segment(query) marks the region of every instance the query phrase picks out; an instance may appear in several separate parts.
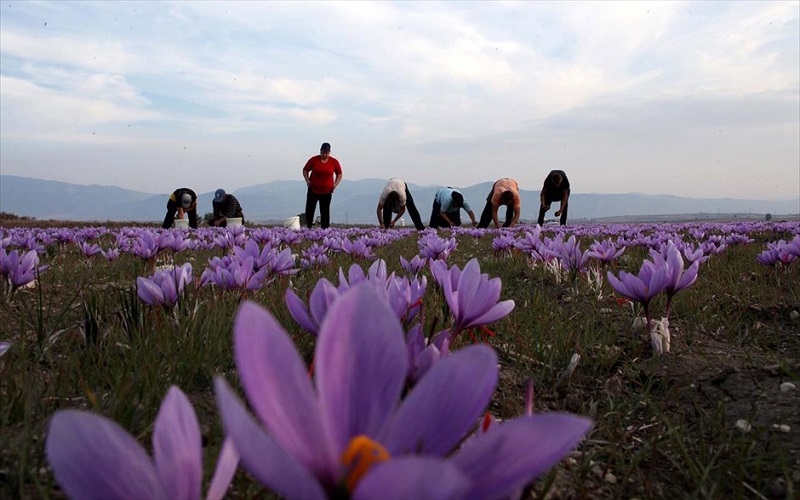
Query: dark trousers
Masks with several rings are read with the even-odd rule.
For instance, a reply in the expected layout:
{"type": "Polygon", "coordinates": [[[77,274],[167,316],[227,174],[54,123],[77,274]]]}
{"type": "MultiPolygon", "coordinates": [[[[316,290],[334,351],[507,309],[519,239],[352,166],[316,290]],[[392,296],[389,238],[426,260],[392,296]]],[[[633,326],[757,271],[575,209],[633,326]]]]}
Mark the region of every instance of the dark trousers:
{"type": "MultiPolygon", "coordinates": [[[[492,189],[486,199],[486,204],[484,208],[479,221],[478,228],[488,228],[493,222],[492,211],[493,213],[493,208],[491,200],[494,189],[494,184],[492,189]]],[[[505,222],[502,227],[509,227],[515,215],[515,211],[513,205],[507,205],[506,207],[505,222]]]]}
{"type": "MultiPolygon", "coordinates": [[[[448,222],[441,217],[441,204],[434,200],[429,226],[430,227],[435,229],[441,227],[446,228],[451,226],[448,222]]],[[[453,222],[453,226],[462,226],[461,215],[461,210],[459,209],[455,212],[448,212],[447,217],[453,222]]]]}
{"type": "Polygon", "coordinates": [[[311,228],[313,224],[314,216],[317,204],[319,202],[321,225],[322,228],[328,228],[330,225],[330,206],[332,198],[332,193],[322,194],[313,193],[310,187],[307,192],[305,211],[306,227],[311,228]]]}
{"type": "MultiPolygon", "coordinates": [[[[560,216],[560,225],[566,225],[568,209],[568,205],[564,207],[560,207],[562,212],[560,216]]],[[[538,216],[537,223],[541,226],[544,222],[544,218],[547,211],[544,206],[540,206],[539,214],[538,216]]],[[[560,197],[553,199],[547,199],[547,203],[552,203],[556,201],[560,202],[562,198],[560,197]]]]}
{"type": "MultiPolygon", "coordinates": [[[[406,185],[405,193],[406,195],[406,209],[417,230],[423,230],[424,228],[419,211],[416,207],[412,196],[406,185]]],[[[388,206],[388,204],[384,204],[382,211],[382,216],[384,227],[389,228],[393,218],[393,214],[392,207],[388,206]]]]}
{"type": "MultiPolygon", "coordinates": [[[[178,204],[170,199],[167,204],[167,211],[162,226],[163,229],[171,228],[174,222],[176,213],[178,209],[178,204]]],[[[197,213],[196,208],[186,211],[189,221],[189,226],[192,228],[197,229],[197,213]]]]}

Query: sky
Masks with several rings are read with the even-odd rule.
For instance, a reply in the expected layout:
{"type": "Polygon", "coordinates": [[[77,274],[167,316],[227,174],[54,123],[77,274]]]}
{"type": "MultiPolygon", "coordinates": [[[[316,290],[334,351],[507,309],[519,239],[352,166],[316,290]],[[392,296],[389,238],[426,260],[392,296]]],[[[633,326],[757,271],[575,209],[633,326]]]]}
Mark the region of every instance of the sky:
{"type": "Polygon", "coordinates": [[[550,169],[565,170],[575,193],[644,193],[703,198],[800,199],[800,1],[708,2],[455,2],[203,2],[42,2],[5,0],[0,3],[0,173],[82,184],[112,185],[149,193],[167,193],[183,185],[204,193],[223,186],[228,191],[278,180],[302,180],[301,168],[326,140],[342,166],[344,180],[399,177],[412,184],[465,187],[507,176],[517,179],[523,189],[538,190],[550,169]]]}

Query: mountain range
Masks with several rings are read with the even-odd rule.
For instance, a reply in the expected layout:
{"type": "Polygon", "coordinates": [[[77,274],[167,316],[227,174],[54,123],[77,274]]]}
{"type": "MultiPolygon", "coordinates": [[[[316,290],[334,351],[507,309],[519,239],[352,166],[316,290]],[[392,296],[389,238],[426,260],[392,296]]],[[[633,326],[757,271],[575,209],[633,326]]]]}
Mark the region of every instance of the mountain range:
{"type": "MultiPolygon", "coordinates": [[[[46,220],[155,222],[163,220],[169,193],[146,193],[113,186],[83,185],[0,174],[0,212],[46,220]]],[[[572,222],[618,219],[631,220],[656,220],[660,217],[692,219],[691,214],[702,215],[708,218],[723,214],[762,218],[767,214],[781,214],[793,217],[800,212],[800,196],[792,200],[753,200],[722,198],[688,198],[669,195],[571,193],[568,219],[572,222]]],[[[295,181],[277,181],[240,188],[232,192],[243,206],[246,220],[276,224],[304,211],[306,186],[303,180],[295,181]]],[[[331,221],[335,224],[377,224],[376,209],[378,196],[386,183],[386,179],[364,179],[360,180],[343,180],[334,194],[331,206],[331,221]]],[[[434,194],[440,186],[421,186],[408,183],[409,188],[426,225],[429,218],[434,194]]],[[[492,183],[486,182],[459,189],[479,219],[492,183]]],[[[522,220],[535,221],[538,214],[539,191],[521,190],[522,220]]],[[[213,192],[198,193],[200,215],[212,211],[213,192]]],[[[555,203],[547,216],[552,217],[559,203],[555,203]]]]}

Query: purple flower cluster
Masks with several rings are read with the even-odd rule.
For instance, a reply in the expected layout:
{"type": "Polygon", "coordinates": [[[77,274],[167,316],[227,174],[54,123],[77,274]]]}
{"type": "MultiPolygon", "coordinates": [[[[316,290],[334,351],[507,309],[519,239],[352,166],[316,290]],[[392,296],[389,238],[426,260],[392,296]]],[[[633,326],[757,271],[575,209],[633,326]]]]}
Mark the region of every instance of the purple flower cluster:
{"type": "Polygon", "coordinates": [[[40,266],[38,253],[34,249],[21,253],[20,249],[8,251],[4,248],[0,248],[0,274],[11,286],[11,290],[10,297],[13,297],[14,292],[19,288],[26,286],[35,280],[38,274],[47,269],[46,265],[40,266]]]}
{"type": "Polygon", "coordinates": [[[483,345],[467,347],[436,363],[419,383],[401,400],[409,368],[403,329],[391,307],[369,282],[360,282],[339,295],[320,326],[315,353],[315,381],[309,381],[306,367],[288,335],[269,313],[252,303],[242,304],[234,324],[234,350],[238,371],[247,397],[258,418],[251,417],[222,377],[215,384],[226,433],[241,455],[242,465],[259,481],[286,498],[324,498],[345,492],[354,498],[483,498],[509,496],[555,464],[589,431],[591,421],[567,414],[538,415],[506,421],[472,437],[471,430],[486,409],[499,377],[495,352],[483,345]]]}
{"type": "Polygon", "coordinates": [[[446,260],[456,247],[457,243],[455,237],[447,238],[442,238],[432,231],[425,231],[418,241],[418,246],[420,251],[420,255],[424,258],[432,260],[446,260]]]}

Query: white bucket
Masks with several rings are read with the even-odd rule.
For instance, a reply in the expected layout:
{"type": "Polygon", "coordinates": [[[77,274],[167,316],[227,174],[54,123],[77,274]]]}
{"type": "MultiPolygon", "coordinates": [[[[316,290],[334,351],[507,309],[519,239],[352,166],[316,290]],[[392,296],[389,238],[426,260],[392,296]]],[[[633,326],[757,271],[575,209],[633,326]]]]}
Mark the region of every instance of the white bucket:
{"type": "Polygon", "coordinates": [[[243,218],[239,217],[235,217],[237,218],[226,218],[226,227],[231,229],[234,228],[241,227],[243,224],[243,218]]]}
{"type": "Polygon", "coordinates": [[[288,218],[283,221],[283,226],[290,229],[295,230],[299,230],[300,228],[300,217],[298,216],[294,216],[288,218]]]}
{"type": "Polygon", "coordinates": [[[187,219],[175,219],[173,225],[174,228],[184,229],[188,229],[189,227],[189,220],[187,219]]]}

